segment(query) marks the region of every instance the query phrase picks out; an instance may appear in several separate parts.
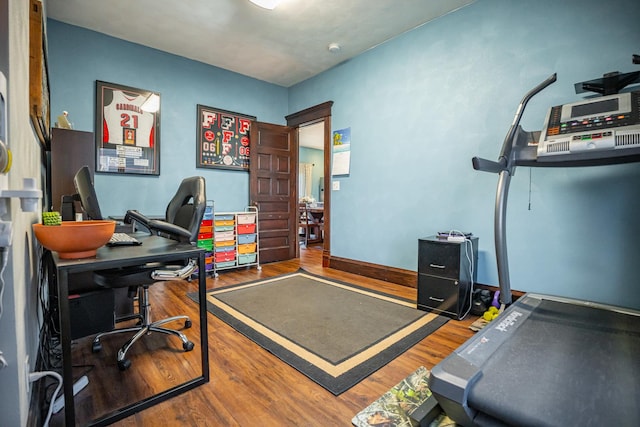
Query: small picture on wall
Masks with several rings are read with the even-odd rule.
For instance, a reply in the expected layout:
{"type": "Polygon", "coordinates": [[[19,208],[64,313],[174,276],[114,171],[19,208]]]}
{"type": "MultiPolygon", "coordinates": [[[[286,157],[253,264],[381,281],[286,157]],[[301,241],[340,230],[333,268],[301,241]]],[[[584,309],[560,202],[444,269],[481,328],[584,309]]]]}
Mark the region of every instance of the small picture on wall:
{"type": "Polygon", "coordinates": [[[109,83],[96,81],[96,121],[95,125],[96,145],[96,172],[127,174],[159,175],[160,147],[159,129],[160,117],[160,93],[109,83]]]}
{"type": "Polygon", "coordinates": [[[251,121],[256,121],[256,117],[244,115],[201,105],[197,105],[197,149],[196,168],[217,168],[248,171],[249,167],[250,139],[250,133],[251,121]]]}

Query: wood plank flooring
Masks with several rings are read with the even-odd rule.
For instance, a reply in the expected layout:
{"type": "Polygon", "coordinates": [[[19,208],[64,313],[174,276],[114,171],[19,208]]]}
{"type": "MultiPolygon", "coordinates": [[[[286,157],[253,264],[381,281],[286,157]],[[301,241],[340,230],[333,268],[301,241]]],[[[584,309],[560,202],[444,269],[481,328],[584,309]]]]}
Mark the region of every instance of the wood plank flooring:
{"type": "MultiPolygon", "coordinates": [[[[446,325],[346,392],[335,396],[228,326],[212,315],[208,315],[210,382],[118,422],[116,426],[349,426],[354,415],[420,366],[430,369],[474,334],[468,327],[478,317],[472,316],[462,321],[450,320],[446,325]]],[[[96,354],[91,353],[90,338],[74,342],[74,365],[78,370],[88,366],[90,386],[76,397],[76,413],[80,423],[92,413],[104,413],[111,405],[134,398],[140,393],[153,393],[172,383],[180,384],[186,375],[192,375],[200,369],[198,351],[183,353],[178,338],[153,334],[132,347],[132,366],[127,372],[119,372],[115,366],[115,351],[126,339],[124,335],[117,339],[105,339],[103,352],[96,354]],[[176,351],[182,357],[179,366],[175,362],[176,351]]],[[[416,289],[393,284],[322,267],[320,246],[301,250],[301,259],[263,265],[261,271],[252,268],[220,272],[219,278],[208,278],[206,285],[210,289],[295,271],[301,267],[311,272],[406,298],[416,299],[416,289]]],[[[197,305],[185,295],[185,284],[166,283],[152,286],[150,299],[155,319],[180,313],[192,316],[193,327],[184,331],[199,348],[197,305]]],[[[52,419],[51,426],[62,425],[62,412],[52,419]]],[[[197,282],[186,284],[186,292],[195,292],[197,282]]]]}

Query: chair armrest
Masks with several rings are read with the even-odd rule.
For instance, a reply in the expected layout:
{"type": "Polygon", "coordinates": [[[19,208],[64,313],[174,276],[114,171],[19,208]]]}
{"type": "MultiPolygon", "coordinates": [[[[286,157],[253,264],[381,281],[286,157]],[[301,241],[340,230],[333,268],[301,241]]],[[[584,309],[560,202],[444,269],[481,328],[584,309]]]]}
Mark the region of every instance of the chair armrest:
{"type": "Polygon", "coordinates": [[[164,221],[151,219],[135,210],[128,210],[123,221],[128,224],[134,222],[141,224],[144,227],[149,230],[149,233],[159,235],[160,232],[167,237],[175,240],[184,241],[188,241],[191,236],[191,232],[177,225],[164,221]]]}
{"type": "Polygon", "coordinates": [[[150,219],[136,210],[128,210],[124,218],[124,223],[129,224],[130,224],[135,221],[136,222],[146,227],[148,227],[148,225],[147,225],[150,221],[150,219]]]}
{"type": "Polygon", "coordinates": [[[181,227],[171,223],[165,221],[157,220],[149,220],[148,224],[146,225],[150,231],[156,234],[160,233],[164,233],[170,236],[178,237],[174,240],[181,240],[181,242],[185,238],[189,240],[191,236],[191,232],[181,227]]]}

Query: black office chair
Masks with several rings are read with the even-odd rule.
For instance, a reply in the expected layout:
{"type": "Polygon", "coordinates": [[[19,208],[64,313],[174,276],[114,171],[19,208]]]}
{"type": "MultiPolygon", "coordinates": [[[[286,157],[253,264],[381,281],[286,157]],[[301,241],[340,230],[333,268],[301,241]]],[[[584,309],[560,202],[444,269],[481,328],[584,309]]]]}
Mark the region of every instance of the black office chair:
{"type": "MultiPolygon", "coordinates": [[[[124,371],[130,367],[131,363],[126,354],[130,347],[142,336],[151,332],[159,332],[180,337],[185,351],[191,351],[195,346],[182,332],[162,327],[165,323],[185,319],[184,328],[191,328],[191,321],[188,316],[180,315],[152,322],[151,318],[148,288],[157,281],[184,279],[190,277],[197,267],[195,260],[190,260],[186,265],[176,266],[169,266],[159,263],[150,263],[146,265],[98,271],[94,272],[94,279],[97,284],[110,288],[127,288],[137,290],[140,323],[132,327],[120,328],[99,334],[93,339],[92,352],[98,352],[102,350],[101,338],[108,335],[127,332],[136,332],[118,351],[117,360],[119,369],[124,371]]],[[[183,180],[174,196],[169,203],[166,212],[166,221],[152,220],[136,211],[128,211],[125,217],[125,222],[140,226],[153,234],[183,242],[196,243],[201,222],[205,213],[206,201],[205,181],[203,177],[191,177],[183,180]]]]}

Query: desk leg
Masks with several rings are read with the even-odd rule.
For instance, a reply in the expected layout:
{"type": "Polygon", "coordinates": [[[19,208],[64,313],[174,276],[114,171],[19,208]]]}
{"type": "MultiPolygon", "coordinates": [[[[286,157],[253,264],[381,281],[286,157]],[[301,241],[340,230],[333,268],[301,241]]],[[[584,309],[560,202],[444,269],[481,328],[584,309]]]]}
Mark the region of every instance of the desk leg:
{"type": "Polygon", "coordinates": [[[64,408],[65,414],[65,426],[75,426],[75,417],[73,391],[73,378],[71,348],[71,332],[70,309],[68,295],[68,272],[58,270],[58,295],[59,319],[61,330],[61,341],[63,369],[62,375],[65,406],[64,408]]]}
{"type": "Polygon", "coordinates": [[[203,377],[205,383],[209,381],[210,378],[209,373],[208,338],[208,326],[206,294],[206,275],[205,252],[201,250],[198,260],[198,281],[200,320],[201,350],[201,359],[203,377]]]}

